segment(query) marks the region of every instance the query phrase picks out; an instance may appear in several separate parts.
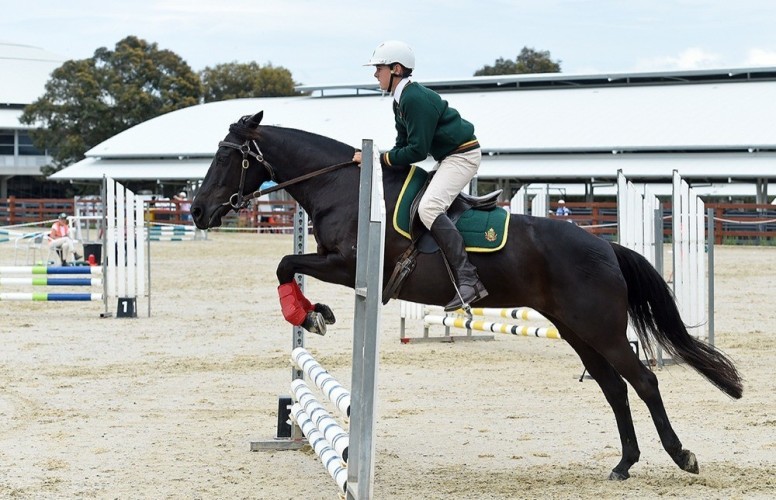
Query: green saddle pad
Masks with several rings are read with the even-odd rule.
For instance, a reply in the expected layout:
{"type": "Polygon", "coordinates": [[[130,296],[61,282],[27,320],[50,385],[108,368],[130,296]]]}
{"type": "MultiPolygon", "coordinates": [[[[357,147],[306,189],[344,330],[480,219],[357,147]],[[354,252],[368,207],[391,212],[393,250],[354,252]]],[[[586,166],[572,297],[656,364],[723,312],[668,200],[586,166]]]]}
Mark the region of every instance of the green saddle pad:
{"type": "MultiPolygon", "coordinates": [[[[455,225],[463,236],[467,252],[492,252],[500,250],[506,243],[509,219],[510,213],[499,206],[489,211],[474,210],[470,209],[463,213],[455,225]]],[[[410,209],[412,202],[424,184],[428,176],[428,172],[413,165],[406,179],[399,196],[393,216],[394,229],[405,237],[410,239],[410,209]]]]}

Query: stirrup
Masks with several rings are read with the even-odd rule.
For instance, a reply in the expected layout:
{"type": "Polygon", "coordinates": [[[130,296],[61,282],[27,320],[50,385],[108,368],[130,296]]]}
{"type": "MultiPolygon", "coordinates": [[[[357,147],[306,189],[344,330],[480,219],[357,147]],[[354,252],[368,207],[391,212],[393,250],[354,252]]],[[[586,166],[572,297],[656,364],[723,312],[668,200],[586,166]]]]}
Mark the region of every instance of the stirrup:
{"type": "Polygon", "coordinates": [[[480,281],[479,281],[473,285],[463,285],[456,290],[456,295],[444,308],[444,312],[451,312],[460,309],[466,309],[470,308],[470,305],[488,296],[488,292],[480,281]],[[468,287],[474,292],[473,296],[467,295],[465,298],[459,289],[463,287],[468,287]]]}

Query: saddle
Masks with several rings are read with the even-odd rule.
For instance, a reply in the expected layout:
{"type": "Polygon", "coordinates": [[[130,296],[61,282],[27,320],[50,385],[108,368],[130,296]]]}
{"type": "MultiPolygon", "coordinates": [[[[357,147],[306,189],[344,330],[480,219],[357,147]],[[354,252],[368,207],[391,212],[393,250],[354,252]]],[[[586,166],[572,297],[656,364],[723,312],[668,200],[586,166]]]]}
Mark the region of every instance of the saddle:
{"type": "MultiPolygon", "coordinates": [[[[427,179],[412,201],[410,208],[410,237],[412,244],[417,247],[419,253],[434,253],[440,248],[429,231],[420,220],[417,214],[420,201],[435,173],[433,171],[428,173],[427,179]]],[[[498,196],[504,191],[500,189],[482,196],[475,196],[460,192],[446,212],[451,221],[455,224],[467,210],[473,209],[487,212],[497,207],[498,196]]]]}
{"type": "MultiPolygon", "coordinates": [[[[383,305],[391,299],[397,297],[405,280],[415,268],[417,253],[433,253],[440,249],[438,245],[428,229],[424,226],[417,215],[419,203],[428,186],[435,172],[429,172],[425,181],[413,198],[409,210],[409,237],[411,242],[409,246],[399,258],[390,277],[383,290],[383,305]]],[[[459,194],[448,209],[446,213],[454,224],[466,213],[472,210],[483,212],[489,212],[498,207],[497,200],[503,190],[497,190],[486,195],[480,196],[474,196],[464,193],[459,194]]]]}

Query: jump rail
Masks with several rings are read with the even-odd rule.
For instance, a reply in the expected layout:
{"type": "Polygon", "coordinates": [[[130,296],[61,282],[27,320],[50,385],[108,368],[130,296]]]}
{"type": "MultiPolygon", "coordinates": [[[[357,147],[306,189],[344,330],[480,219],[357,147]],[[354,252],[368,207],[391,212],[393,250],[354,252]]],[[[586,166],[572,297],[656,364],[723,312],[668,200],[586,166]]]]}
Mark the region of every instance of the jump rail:
{"type": "Polygon", "coordinates": [[[148,313],[150,317],[150,269],[147,258],[143,200],[112,179],[103,178],[102,215],[97,218],[104,229],[103,242],[104,255],[102,266],[0,266],[0,286],[13,286],[102,287],[102,293],[3,292],[0,296],[0,300],[48,302],[53,301],[103,301],[103,317],[110,316],[108,302],[112,299],[118,299],[116,317],[136,317],[136,297],[148,295],[148,313]]]}

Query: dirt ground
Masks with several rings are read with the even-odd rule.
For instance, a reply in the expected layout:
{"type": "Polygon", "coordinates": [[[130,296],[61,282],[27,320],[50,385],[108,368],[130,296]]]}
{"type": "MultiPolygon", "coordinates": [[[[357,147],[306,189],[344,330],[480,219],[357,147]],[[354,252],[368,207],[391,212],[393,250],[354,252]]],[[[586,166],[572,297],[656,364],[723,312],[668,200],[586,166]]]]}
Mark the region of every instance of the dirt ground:
{"type": "MultiPolygon", "coordinates": [[[[275,436],[277,395],[289,393],[291,330],[279,311],[274,270],[281,256],[292,251],[291,235],[211,234],[208,241],[152,243],[152,316],[146,318],[146,300],[139,300],[139,319],[100,318],[101,303],[0,303],[0,498],[40,498],[337,499],[336,488],[317,458],[308,451],[249,452],[249,442],[275,436]]],[[[563,341],[498,335],[493,342],[400,345],[398,303],[383,307],[376,446],[375,498],[386,499],[630,498],[776,498],[776,428],[776,319],[772,308],[776,293],[776,247],[716,247],[716,344],[733,358],[746,380],[743,400],[732,401],[686,366],[672,366],[657,370],[666,409],[683,444],[697,455],[701,474],[692,476],[678,469],[661,447],[645,405],[629,391],[642,456],[627,482],[610,482],[605,479],[619,459],[619,442],[613,416],[594,380],[578,381],[582,363],[563,341]]],[[[306,335],[307,346],[333,375],[349,386],[353,291],[308,279],[308,297],[331,305],[339,319],[325,337],[306,335]]],[[[12,246],[0,244],[0,265],[13,264],[12,246]]]]}

